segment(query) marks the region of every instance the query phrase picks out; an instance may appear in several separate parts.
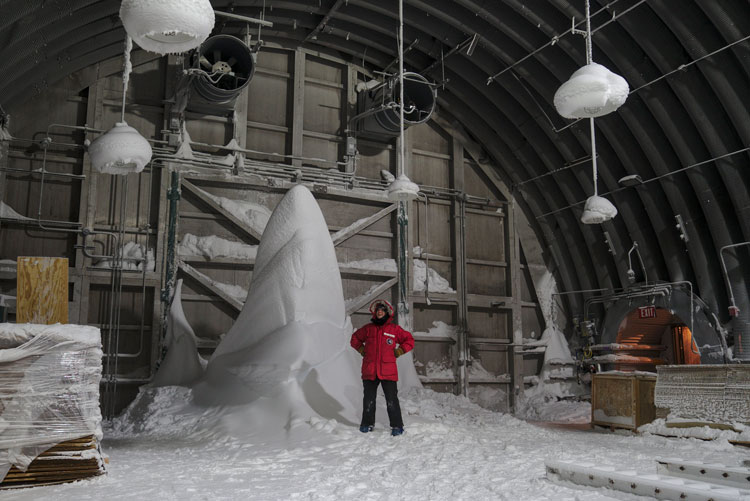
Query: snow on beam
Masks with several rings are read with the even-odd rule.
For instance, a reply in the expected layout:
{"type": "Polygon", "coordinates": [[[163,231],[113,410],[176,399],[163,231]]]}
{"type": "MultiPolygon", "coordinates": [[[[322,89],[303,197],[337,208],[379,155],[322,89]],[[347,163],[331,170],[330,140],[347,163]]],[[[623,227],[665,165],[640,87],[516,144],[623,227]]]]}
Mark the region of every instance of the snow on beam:
{"type": "Polygon", "coordinates": [[[214,200],[203,190],[186,180],[184,178],[181,182],[181,186],[185,188],[202,201],[208,205],[214,210],[228,219],[241,230],[259,242],[261,237],[261,233],[250,227],[243,221],[220,205],[214,200]]]}
{"type": "Polygon", "coordinates": [[[340,230],[332,235],[331,236],[334,246],[337,246],[348,239],[376,222],[392,212],[397,208],[397,204],[391,204],[371,216],[357,221],[353,224],[340,230]]]}
{"type": "Polygon", "coordinates": [[[398,278],[392,278],[371,290],[369,294],[365,294],[347,306],[347,315],[351,315],[370,303],[383,293],[398,283],[398,278]]]}
{"type": "Polygon", "coordinates": [[[216,286],[212,281],[208,280],[206,276],[199,272],[193,267],[182,261],[178,261],[178,268],[193,279],[234,308],[239,313],[243,307],[243,303],[228,294],[216,286]]]}
{"type": "Polygon", "coordinates": [[[547,477],[554,481],[566,481],[581,485],[598,488],[605,488],[642,496],[648,496],[659,499],[698,501],[738,501],[750,495],[750,491],[702,482],[692,481],[687,479],[655,474],[640,473],[633,470],[619,469],[613,466],[599,466],[592,463],[567,461],[546,460],[545,464],[547,477]]]}

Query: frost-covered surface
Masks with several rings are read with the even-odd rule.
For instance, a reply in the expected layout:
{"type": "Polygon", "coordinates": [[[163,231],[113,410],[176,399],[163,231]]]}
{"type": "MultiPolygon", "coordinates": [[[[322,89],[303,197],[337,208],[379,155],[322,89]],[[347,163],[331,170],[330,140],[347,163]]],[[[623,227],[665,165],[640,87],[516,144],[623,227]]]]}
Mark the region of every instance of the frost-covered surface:
{"type": "Polygon", "coordinates": [[[225,283],[215,280],[208,276],[193,268],[192,271],[210,284],[219,289],[228,295],[242,303],[246,300],[249,291],[238,285],[225,283]]]}
{"type": "Polygon", "coordinates": [[[99,386],[102,370],[102,355],[99,328],[70,324],[62,325],[14,324],[2,323],[0,327],[0,478],[4,477],[12,464],[24,470],[37,455],[59,442],[93,434],[101,439],[101,416],[99,408],[99,386]]]}
{"type": "Polygon", "coordinates": [[[589,392],[588,386],[579,383],[573,378],[575,361],[571,355],[566,338],[560,330],[554,327],[547,327],[539,340],[526,343],[526,346],[545,346],[545,356],[540,376],[533,381],[533,386],[526,388],[520,397],[516,411],[516,415],[532,420],[551,421],[557,416],[567,422],[586,423],[590,421],[591,415],[591,408],[590,403],[576,400],[589,392]]]}
{"type": "Polygon", "coordinates": [[[629,87],[625,79],[611,71],[602,65],[595,63],[590,63],[577,70],[556,92],[553,100],[555,108],[565,118],[583,118],[603,116],[616,110],[626,101],[629,91],[629,87]]]}
{"type": "Polygon", "coordinates": [[[415,332],[412,334],[424,337],[448,338],[457,339],[458,327],[446,323],[441,321],[433,321],[432,327],[426,332],[415,332]]]}
{"type": "Polygon", "coordinates": [[[229,257],[237,259],[244,259],[251,260],[255,259],[257,252],[257,246],[228,240],[222,238],[214,235],[206,236],[197,236],[187,233],[184,236],[177,248],[178,255],[186,257],[201,256],[210,260],[219,257],[229,257]]]}
{"type": "Polygon", "coordinates": [[[31,218],[26,217],[20,214],[8,205],[1,201],[0,202],[0,217],[4,218],[24,220],[30,220],[31,218]]]}
{"type": "MultiPolygon", "coordinates": [[[[124,270],[132,270],[143,271],[144,258],[146,263],[146,271],[154,271],[155,265],[154,251],[150,247],[146,252],[144,245],[131,241],[126,243],[118,249],[117,256],[122,259],[120,267],[124,270]]],[[[112,259],[102,259],[92,266],[99,268],[112,268],[113,264],[112,259]]]]}
{"type": "Polygon", "coordinates": [[[207,196],[224,209],[231,213],[249,227],[262,235],[271,215],[271,211],[263,205],[243,200],[235,200],[210,194],[204,190],[200,190],[207,196]]]}
{"type": "Polygon", "coordinates": [[[394,259],[386,258],[382,258],[380,259],[368,259],[353,261],[351,261],[344,263],[347,267],[374,270],[397,272],[397,264],[394,259]]]}
{"type": "Polygon", "coordinates": [[[615,206],[608,199],[595,195],[593,195],[587,199],[584,207],[584,211],[581,217],[581,221],[585,224],[599,224],[615,217],[618,212],[615,206]]]}
{"type": "Polygon", "coordinates": [[[117,175],[123,175],[141,172],[151,159],[153,153],[150,144],[138,131],[124,122],[117,122],[109,131],[93,140],[88,148],[92,166],[101,173],[117,175]]]}
{"type": "Polygon", "coordinates": [[[188,385],[196,381],[202,376],[205,362],[198,353],[196,336],[185,316],[181,301],[182,282],[181,278],[176,284],[173,298],[169,313],[167,333],[163,344],[167,347],[166,355],[150,384],[156,386],[188,385]]]}
{"type": "Polygon", "coordinates": [[[120,16],[127,32],[141,48],[161,55],[181,53],[193,49],[202,43],[209,35],[213,28],[215,19],[213,8],[208,0],[161,0],[157,1],[149,0],[123,0],[120,9],[120,16]]]}
{"type": "Polygon", "coordinates": [[[450,287],[450,283],[432,268],[428,268],[425,261],[418,259],[413,259],[413,291],[423,291],[427,288],[426,280],[429,276],[429,292],[455,293],[455,290],[450,287]]]}
{"type": "Polygon", "coordinates": [[[461,397],[417,389],[400,392],[407,434],[392,439],[380,423],[372,434],[363,435],[353,426],[318,418],[291,420],[281,415],[266,416],[289,428],[285,436],[271,440],[256,431],[257,421],[237,422],[231,408],[209,410],[190,407],[191,392],[188,388],[168,387],[149,390],[139,397],[138,405],[106,431],[103,449],[110,457],[107,476],[73,484],[0,492],[0,499],[24,501],[43,499],[69,500],[94,499],[195,499],[234,500],[238,499],[335,501],[342,500],[408,500],[421,499],[453,501],[459,499],[556,501],[565,499],[587,501],[644,499],[599,488],[581,488],[567,483],[557,484],[545,479],[544,460],[549,459],[585,461],[647,472],[656,472],[655,458],[668,457],[736,465],[746,456],[746,450],[729,445],[723,438],[713,442],[624,433],[585,432],[530,424],[504,414],[487,411],[461,397]],[[222,422],[219,426],[205,427],[205,423],[222,422]],[[238,433],[227,432],[232,423],[238,433]]]}

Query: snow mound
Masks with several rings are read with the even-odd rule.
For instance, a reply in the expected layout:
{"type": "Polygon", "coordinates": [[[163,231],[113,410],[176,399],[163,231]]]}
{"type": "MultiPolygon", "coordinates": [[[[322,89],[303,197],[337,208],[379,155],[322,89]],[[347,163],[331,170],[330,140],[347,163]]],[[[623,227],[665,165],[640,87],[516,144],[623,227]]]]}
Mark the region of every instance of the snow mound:
{"type": "Polygon", "coordinates": [[[315,199],[306,187],[299,185],[288,192],[271,215],[258,248],[253,276],[245,305],[237,320],[217,348],[208,364],[204,378],[193,389],[194,400],[201,405],[245,405],[244,415],[255,422],[280,427],[282,423],[319,417],[353,423],[357,420],[361,397],[360,355],[349,347],[351,324],[345,314],[342,285],[334,249],[325,221],[315,199]]]}

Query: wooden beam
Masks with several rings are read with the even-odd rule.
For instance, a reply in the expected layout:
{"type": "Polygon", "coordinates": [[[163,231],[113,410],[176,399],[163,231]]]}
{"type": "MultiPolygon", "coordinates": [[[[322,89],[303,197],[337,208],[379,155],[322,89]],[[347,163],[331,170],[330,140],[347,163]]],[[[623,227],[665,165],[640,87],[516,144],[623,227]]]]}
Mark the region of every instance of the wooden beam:
{"type": "Polygon", "coordinates": [[[186,189],[217,212],[221,214],[245,233],[254,239],[259,242],[262,235],[254,229],[246,225],[246,223],[227,210],[214,200],[208,193],[194,185],[189,181],[184,178],[181,182],[181,186],[186,189]]]}
{"type": "Polygon", "coordinates": [[[207,277],[185,262],[178,260],[178,268],[205,288],[220,298],[234,308],[238,313],[243,309],[244,304],[235,298],[231,296],[218,287],[207,277]]]}
{"type": "Polygon", "coordinates": [[[398,277],[394,277],[379,285],[368,294],[361,297],[356,301],[349,305],[347,309],[347,315],[350,315],[356,312],[374,300],[384,292],[398,283],[398,277]]]}
{"type": "MultiPolygon", "coordinates": [[[[303,152],[304,106],[305,76],[305,69],[306,57],[305,53],[300,50],[295,50],[294,56],[293,95],[291,132],[292,156],[297,157],[302,156],[303,152]]],[[[300,158],[295,158],[292,161],[292,166],[299,167],[303,164],[300,158]]]]}
{"type": "Polygon", "coordinates": [[[381,219],[395,210],[399,205],[394,203],[372,215],[367,218],[359,220],[354,224],[336,232],[331,236],[334,246],[338,246],[340,244],[381,219]]]}

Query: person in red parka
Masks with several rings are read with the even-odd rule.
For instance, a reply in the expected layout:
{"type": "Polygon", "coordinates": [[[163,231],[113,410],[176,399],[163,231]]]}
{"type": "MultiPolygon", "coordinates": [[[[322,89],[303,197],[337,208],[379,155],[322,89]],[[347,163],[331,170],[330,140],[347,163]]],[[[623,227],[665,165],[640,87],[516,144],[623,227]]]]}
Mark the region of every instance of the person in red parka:
{"type": "Polygon", "coordinates": [[[386,401],[392,436],[402,435],[404,428],[397,392],[398,372],[396,358],[413,349],[414,340],[411,334],[397,325],[391,323],[393,308],[387,301],[377,300],[370,305],[372,316],[371,322],[354,332],[351,338],[351,346],[363,355],[362,372],[364,392],[362,417],[360,431],[366,433],[374,430],[375,416],[375,404],[378,385],[382,385],[386,401]]]}

